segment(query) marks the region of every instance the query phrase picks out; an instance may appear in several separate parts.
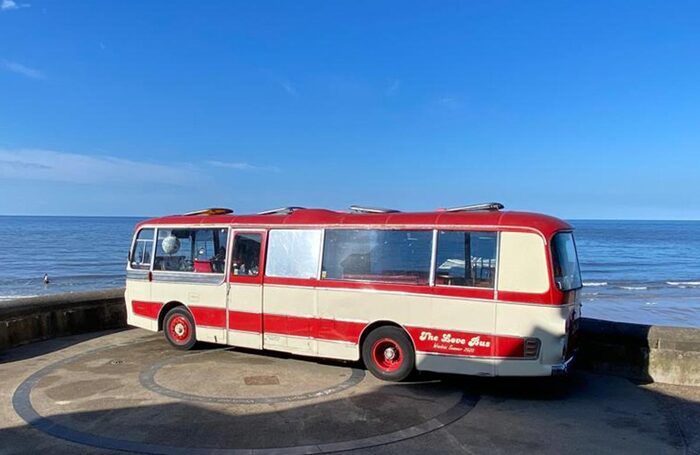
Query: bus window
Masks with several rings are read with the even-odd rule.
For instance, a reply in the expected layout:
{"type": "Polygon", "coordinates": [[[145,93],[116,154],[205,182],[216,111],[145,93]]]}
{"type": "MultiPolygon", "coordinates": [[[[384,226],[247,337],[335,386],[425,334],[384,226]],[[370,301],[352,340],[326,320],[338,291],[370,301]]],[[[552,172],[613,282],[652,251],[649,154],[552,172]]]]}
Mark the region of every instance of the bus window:
{"type": "Polygon", "coordinates": [[[429,281],[432,240],[432,231],[345,229],[326,229],[322,270],[322,279],[373,281],[411,284],[416,285],[427,285],[429,281]]]}
{"type": "Polygon", "coordinates": [[[261,247],[261,242],[262,238],[261,234],[236,234],[234,241],[234,245],[232,258],[231,271],[233,275],[257,276],[259,273],[259,266],[261,247]]]}
{"type": "Polygon", "coordinates": [[[491,232],[439,231],[438,236],[436,271],[436,285],[493,288],[495,278],[497,233],[491,232]]]}
{"type": "Polygon", "coordinates": [[[139,230],[139,232],[132,252],[130,265],[132,269],[150,269],[151,257],[154,235],[154,229],[148,228],[139,230]]]}
{"type": "Polygon", "coordinates": [[[158,231],[158,237],[154,265],[154,270],[205,273],[223,273],[226,253],[226,240],[228,232],[227,228],[204,229],[172,228],[160,229],[158,231]]]}
{"type": "Polygon", "coordinates": [[[266,276],[275,277],[302,278],[317,278],[322,231],[318,229],[274,229],[269,232],[267,251],[266,276]]]}
{"type": "Polygon", "coordinates": [[[553,237],[551,245],[554,280],[558,288],[563,291],[568,291],[578,289],[582,287],[579,265],[574,241],[573,234],[569,232],[563,232],[557,234],[553,237]]]}

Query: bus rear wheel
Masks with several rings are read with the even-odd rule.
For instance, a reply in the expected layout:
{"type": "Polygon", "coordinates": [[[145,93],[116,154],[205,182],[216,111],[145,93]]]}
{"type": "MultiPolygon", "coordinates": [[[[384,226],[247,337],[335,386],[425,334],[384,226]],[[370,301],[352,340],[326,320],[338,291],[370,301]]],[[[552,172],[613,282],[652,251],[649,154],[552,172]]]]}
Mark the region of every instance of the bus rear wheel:
{"type": "Polygon", "coordinates": [[[362,344],[362,358],[367,369],[377,378],[388,381],[401,381],[408,377],[413,371],[415,364],[415,353],[411,341],[405,331],[397,327],[391,326],[382,326],[369,333],[362,344]]]}
{"type": "Polygon", "coordinates": [[[196,343],[195,329],[195,325],[191,315],[184,307],[175,307],[166,314],[163,327],[166,340],[174,347],[181,350],[189,350],[193,348],[196,343]]]}

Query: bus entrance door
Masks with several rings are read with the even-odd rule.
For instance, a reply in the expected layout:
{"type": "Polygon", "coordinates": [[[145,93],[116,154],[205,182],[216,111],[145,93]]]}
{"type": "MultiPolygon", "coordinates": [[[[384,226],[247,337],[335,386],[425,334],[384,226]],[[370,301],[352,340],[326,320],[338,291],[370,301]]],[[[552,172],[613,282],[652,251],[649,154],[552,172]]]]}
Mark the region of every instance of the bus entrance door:
{"type": "Polygon", "coordinates": [[[266,232],[262,230],[233,230],[232,245],[231,267],[228,273],[230,287],[227,302],[228,311],[227,312],[228,344],[238,346],[258,349],[262,349],[262,300],[263,292],[262,288],[266,241],[266,232]]]}

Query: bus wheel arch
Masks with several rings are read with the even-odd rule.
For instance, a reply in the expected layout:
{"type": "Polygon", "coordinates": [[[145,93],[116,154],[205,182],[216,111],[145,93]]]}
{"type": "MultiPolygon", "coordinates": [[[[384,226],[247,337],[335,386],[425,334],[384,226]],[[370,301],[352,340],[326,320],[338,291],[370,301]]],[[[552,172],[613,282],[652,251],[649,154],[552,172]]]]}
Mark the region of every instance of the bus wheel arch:
{"type": "Polygon", "coordinates": [[[400,381],[406,379],[415,369],[415,347],[411,338],[407,331],[400,325],[390,321],[376,321],[366,327],[361,334],[360,341],[361,358],[368,370],[377,378],[389,381],[400,381]]]}
{"type": "Polygon", "coordinates": [[[162,328],[165,337],[169,344],[177,349],[184,350],[190,350],[196,345],[196,328],[194,318],[186,306],[177,302],[171,302],[161,310],[162,317],[158,318],[163,321],[159,323],[159,328],[162,328]]]}
{"type": "Polygon", "coordinates": [[[165,317],[169,311],[176,307],[182,306],[186,308],[184,304],[178,301],[171,301],[167,303],[160,309],[158,317],[158,331],[164,330],[163,329],[165,317]]]}

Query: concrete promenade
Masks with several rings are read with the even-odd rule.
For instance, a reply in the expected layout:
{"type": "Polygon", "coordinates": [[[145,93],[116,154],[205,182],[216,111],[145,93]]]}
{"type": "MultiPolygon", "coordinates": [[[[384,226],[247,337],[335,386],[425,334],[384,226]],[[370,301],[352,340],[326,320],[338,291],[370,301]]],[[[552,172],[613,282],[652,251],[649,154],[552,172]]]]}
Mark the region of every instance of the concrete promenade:
{"type": "Polygon", "coordinates": [[[540,379],[488,379],[431,375],[418,376],[413,382],[397,384],[379,382],[356,365],[210,346],[188,353],[171,349],[159,334],[131,329],[69,336],[22,346],[0,353],[0,453],[115,453],[124,451],[142,453],[316,453],[326,452],[399,454],[416,453],[631,453],[700,454],[700,389],[657,384],[639,385],[623,378],[578,372],[564,380],[540,379]]]}

